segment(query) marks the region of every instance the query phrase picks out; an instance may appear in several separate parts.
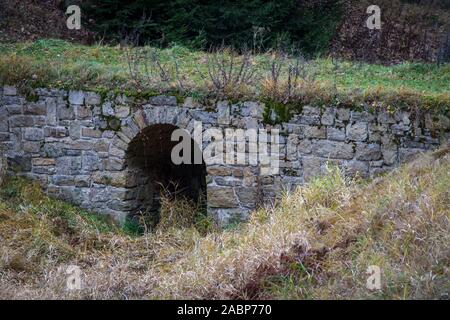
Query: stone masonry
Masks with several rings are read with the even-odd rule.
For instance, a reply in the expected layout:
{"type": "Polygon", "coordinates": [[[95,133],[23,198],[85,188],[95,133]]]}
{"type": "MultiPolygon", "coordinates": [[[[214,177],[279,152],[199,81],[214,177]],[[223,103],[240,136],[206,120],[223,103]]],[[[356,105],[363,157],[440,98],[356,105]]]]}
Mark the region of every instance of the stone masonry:
{"type": "MultiPolygon", "coordinates": [[[[364,177],[382,173],[422,152],[436,148],[450,138],[448,117],[424,114],[419,119],[407,111],[388,112],[384,111],[373,112],[328,106],[320,107],[306,106],[286,123],[270,125],[263,122],[264,104],[249,101],[233,104],[223,100],[212,107],[204,107],[187,97],[181,104],[172,96],[155,96],[140,104],[131,103],[132,98],[123,95],[102,99],[97,93],[48,89],[35,89],[36,98],[31,103],[13,87],[6,86],[0,89],[0,160],[3,170],[7,162],[8,172],[38,180],[49,195],[68,201],[95,212],[111,215],[121,223],[136,207],[136,193],[137,177],[128,171],[127,156],[129,144],[143,129],[156,124],[170,124],[187,130],[192,134],[195,121],[202,121],[203,130],[213,127],[246,129],[251,128],[279,129],[281,134],[279,144],[280,173],[273,175],[261,175],[263,168],[259,165],[206,165],[207,203],[208,212],[222,225],[238,220],[245,220],[253,209],[264,202],[271,201],[284,190],[303,184],[312,178],[325,172],[327,163],[337,165],[349,174],[358,174],[364,177]]],[[[203,149],[209,144],[208,137],[204,137],[203,149]]]]}

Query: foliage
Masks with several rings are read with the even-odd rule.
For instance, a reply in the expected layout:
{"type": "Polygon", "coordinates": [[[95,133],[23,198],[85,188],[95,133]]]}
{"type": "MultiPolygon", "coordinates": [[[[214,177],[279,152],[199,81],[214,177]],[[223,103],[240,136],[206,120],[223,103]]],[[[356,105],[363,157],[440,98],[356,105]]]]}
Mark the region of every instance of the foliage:
{"type": "Polygon", "coordinates": [[[152,0],[121,1],[117,0],[102,0],[100,1],[88,1],[85,10],[90,18],[96,22],[91,26],[103,35],[117,40],[126,39],[140,44],[149,43],[156,43],[164,45],[176,43],[198,49],[205,49],[222,45],[231,46],[241,50],[244,46],[264,49],[295,44],[309,54],[320,52],[326,49],[342,13],[342,1],[326,0],[318,1],[276,0],[278,1],[248,0],[205,1],[197,0],[174,0],[170,1],[152,0]]]}

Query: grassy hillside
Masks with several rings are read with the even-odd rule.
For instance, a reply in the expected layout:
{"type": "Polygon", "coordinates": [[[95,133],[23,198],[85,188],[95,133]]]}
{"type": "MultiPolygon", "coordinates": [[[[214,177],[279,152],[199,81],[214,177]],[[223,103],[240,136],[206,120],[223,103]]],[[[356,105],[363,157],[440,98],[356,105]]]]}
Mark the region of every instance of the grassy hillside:
{"type": "Polygon", "coordinates": [[[133,49],[95,45],[87,46],[73,44],[59,40],[39,40],[31,43],[0,44],[0,84],[14,84],[25,90],[34,87],[52,87],[72,89],[83,89],[105,92],[111,90],[142,96],[163,92],[176,92],[182,96],[191,95],[199,99],[229,98],[234,99],[261,99],[284,103],[296,103],[302,105],[310,103],[320,104],[329,103],[360,107],[364,103],[379,106],[434,108],[448,110],[450,103],[450,64],[439,66],[432,64],[406,63],[390,67],[322,58],[310,61],[298,60],[275,52],[248,56],[237,56],[226,50],[216,54],[192,51],[182,47],[174,47],[166,49],[145,48],[133,49]]]}
{"type": "Polygon", "coordinates": [[[261,209],[253,213],[249,222],[226,230],[211,230],[204,234],[195,227],[166,227],[154,233],[141,236],[132,236],[103,220],[83,212],[72,206],[42,196],[38,186],[19,179],[7,179],[0,189],[0,298],[248,298],[331,299],[368,298],[381,299],[446,298],[450,289],[449,274],[449,249],[450,149],[447,147],[431,154],[427,154],[381,178],[370,181],[355,181],[344,178],[337,169],[331,169],[327,176],[313,181],[307,186],[287,195],[273,208],[261,209]],[[81,291],[66,291],[66,266],[74,264],[81,268],[84,287],[81,291]],[[366,270],[369,265],[378,265],[382,272],[382,290],[373,292],[366,289],[366,270]]]}

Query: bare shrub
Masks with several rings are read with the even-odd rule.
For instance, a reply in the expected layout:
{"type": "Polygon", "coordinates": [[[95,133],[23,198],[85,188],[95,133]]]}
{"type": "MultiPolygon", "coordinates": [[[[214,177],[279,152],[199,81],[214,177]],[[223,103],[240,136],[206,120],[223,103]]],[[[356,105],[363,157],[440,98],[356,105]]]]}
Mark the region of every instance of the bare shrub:
{"type": "Polygon", "coordinates": [[[158,230],[162,231],[171,228],[186,228],[194,225],[200,209],[198,204],[191,200],[176,192],[171,192],[166,188],[164,188],[161,193],[160,198],[160,215],[159,222],[157,226],[158,230]]]}
{"type": "Polygon", "coordinates": [[[256,85],[258,78],[258,74],[257,69],[254,65],[254,58],[251,53],[246,51],[241,55],[227,48],[221,48],[217,49],[211,49],[205,58],[204,63],[206,67],[206,71],[202,70],[196,65],[197,72],[205,82],[213,91],[215,96],[220,99],[227,97],[232,97],[236,98],[243,95],[247,92],[251,91],[251,87],[256,85]]]}
{"type": "Polygon", "coordinates": [[[155,88],[158,89],[175,89],[181,92],[185,91],[185,86],[179,70],[179,64],[175,57],[171,56],[165,62],[162,57],[159,49],[145,46],[147,47],[125,47],[125,57],[128,68],[128,72],[136,88],[141,91],[145,89],[155,88]]]}
{"type": "Polygon", "coordinates": [[[283,51],[275,51],[270,54],[270,57],[265,78],[262,82],[262,87],[263,95],[272,100],[283,103],[287,103],[300,94],[302,89],[315,81],[314,63],[308,61],[299,53],[291,55],[283,51]]]}

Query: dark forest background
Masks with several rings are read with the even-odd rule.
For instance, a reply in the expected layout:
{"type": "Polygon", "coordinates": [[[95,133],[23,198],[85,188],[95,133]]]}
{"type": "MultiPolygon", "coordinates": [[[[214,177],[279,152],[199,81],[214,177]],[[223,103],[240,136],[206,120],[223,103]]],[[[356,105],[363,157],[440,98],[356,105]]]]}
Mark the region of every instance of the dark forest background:
{"type": "Polygon", "coordinates": [[[100,35],[110,40],[120,41],[126,39],[140,44],[149,43],[166,46],[175,43],[197,49],[207,49],[212,46],[230,46],[238,49],[252,46],[262,50],[276,46],[297,45],[306,53],[321,52],[326,49],[342,16],[343,0],[320,0],[316,1],[296,0],[278,0],[274,1],[256,0],[227,0],[217,1],[195,0],[130,0],[126,1],[112,0],[101,0],[99,1],[87,1],[83,5],[91,20],[93,29],[100,35]]]}

